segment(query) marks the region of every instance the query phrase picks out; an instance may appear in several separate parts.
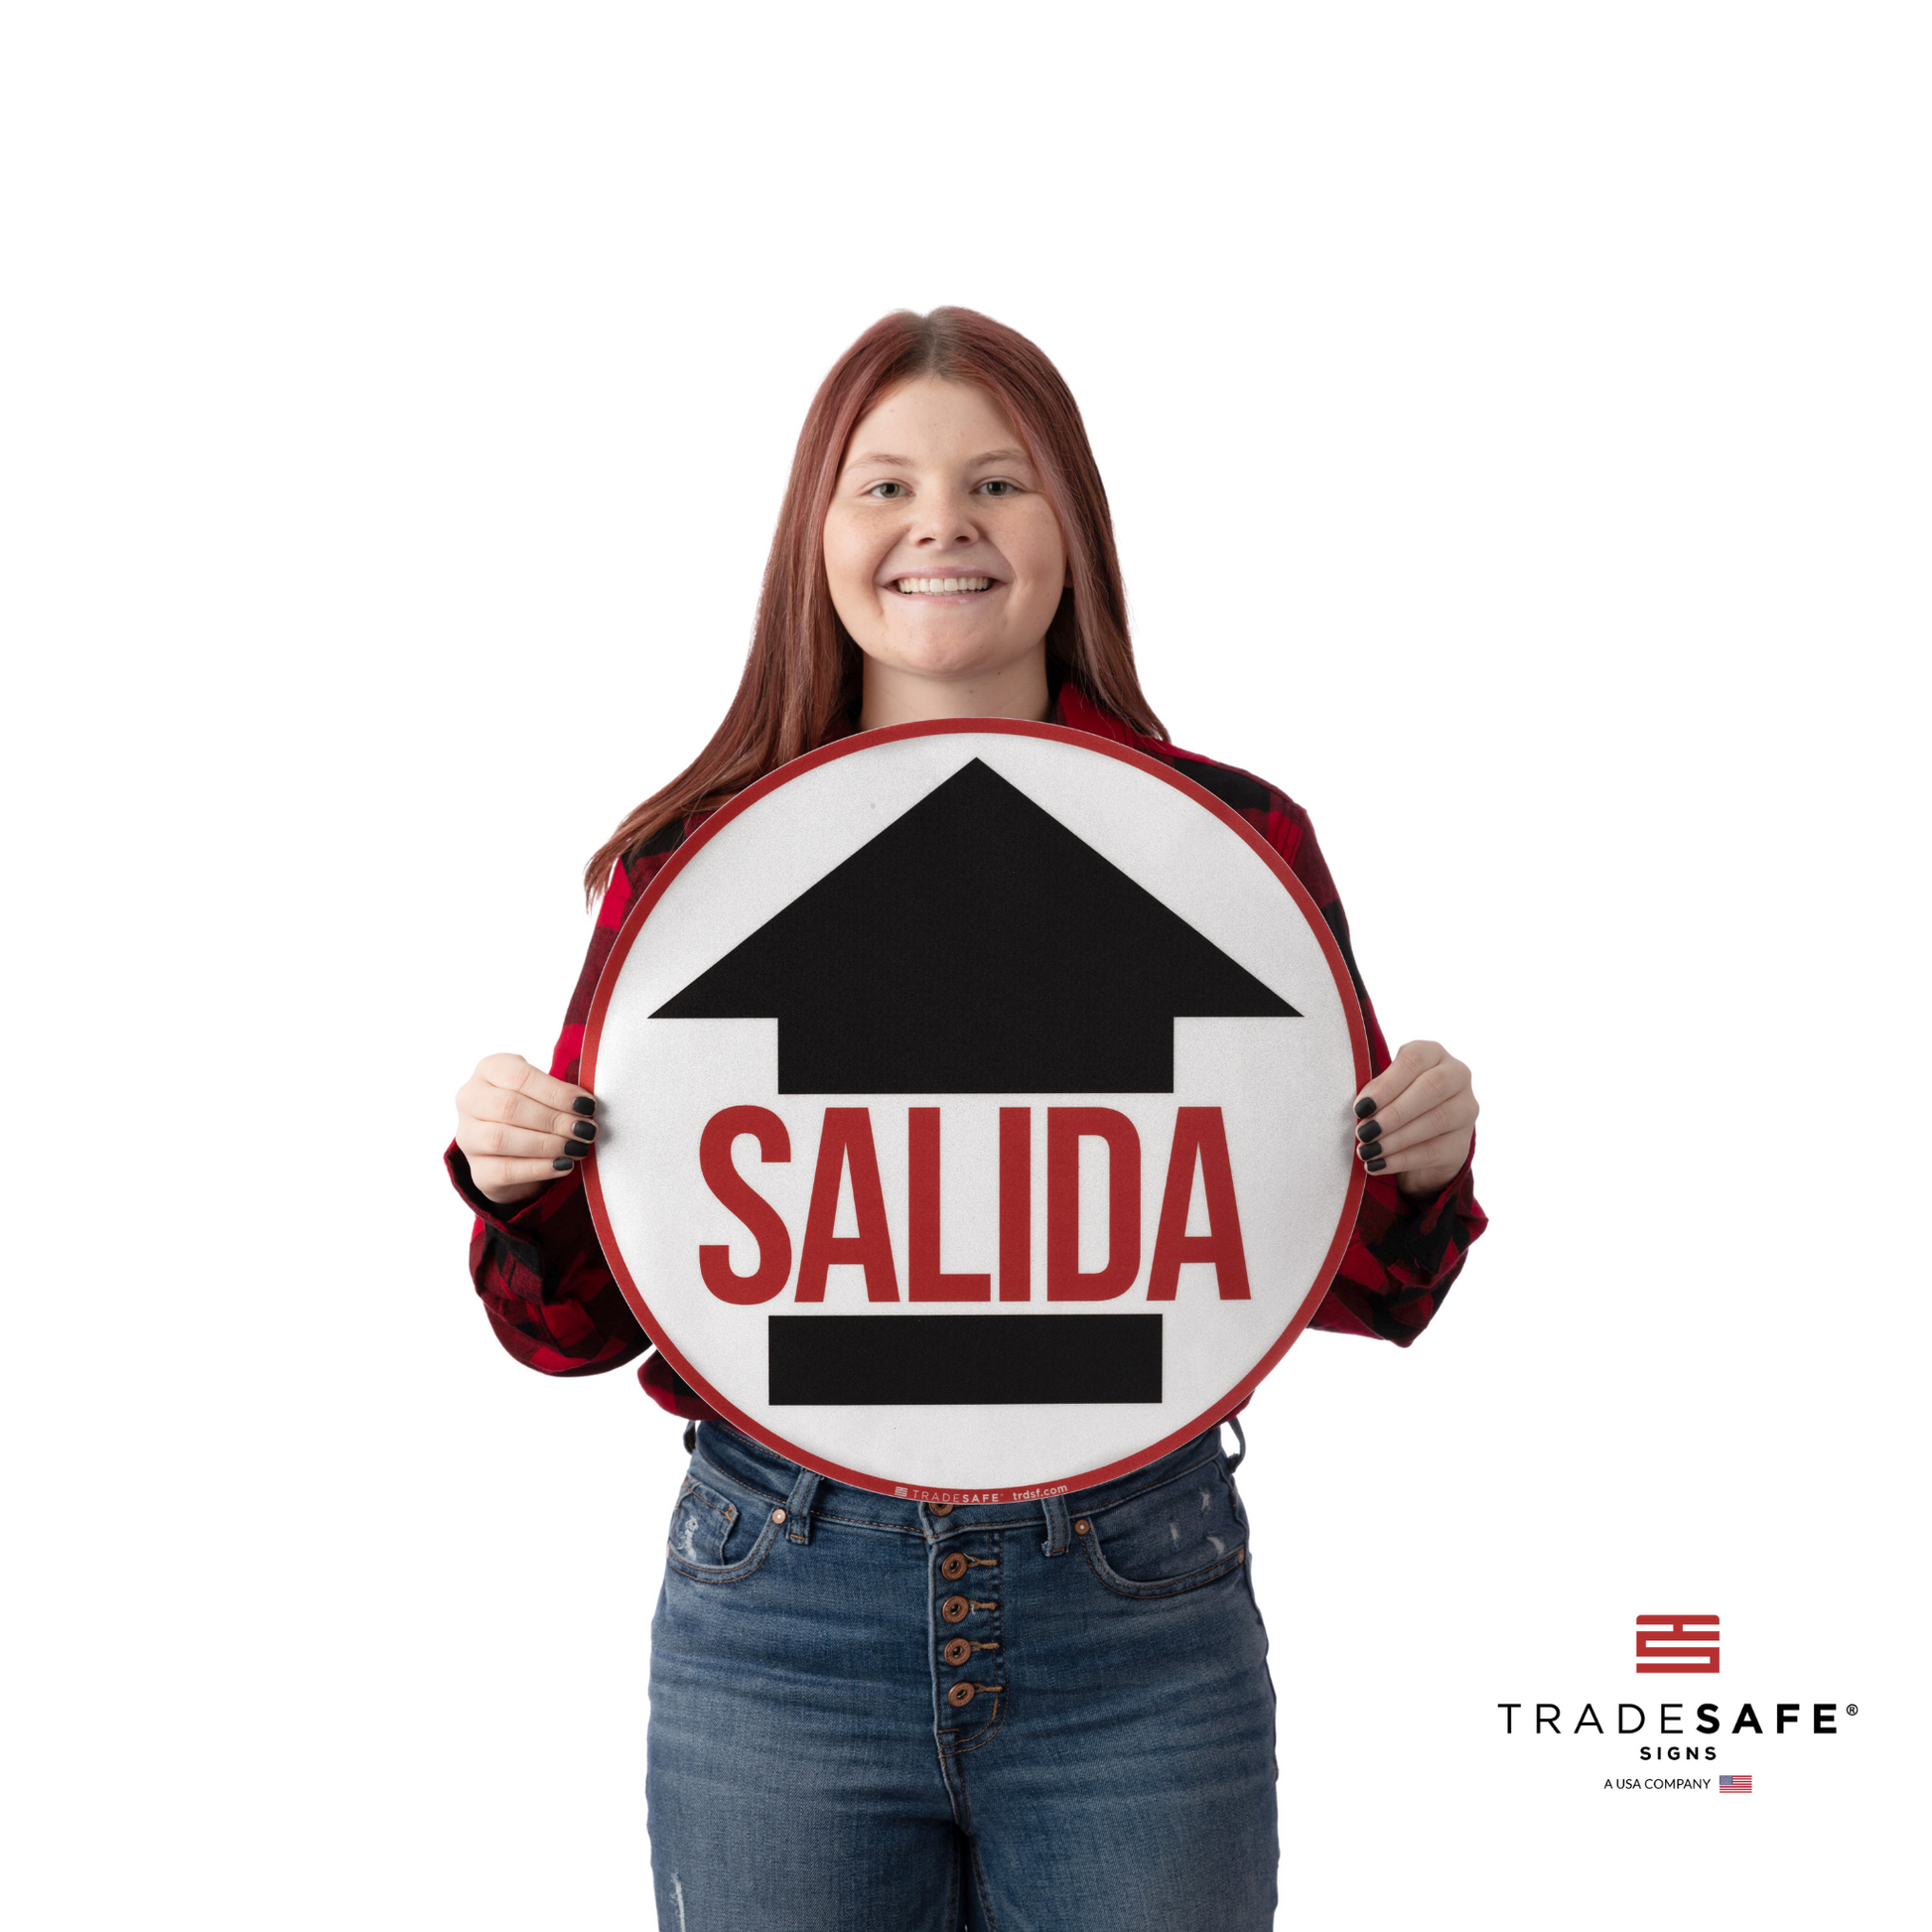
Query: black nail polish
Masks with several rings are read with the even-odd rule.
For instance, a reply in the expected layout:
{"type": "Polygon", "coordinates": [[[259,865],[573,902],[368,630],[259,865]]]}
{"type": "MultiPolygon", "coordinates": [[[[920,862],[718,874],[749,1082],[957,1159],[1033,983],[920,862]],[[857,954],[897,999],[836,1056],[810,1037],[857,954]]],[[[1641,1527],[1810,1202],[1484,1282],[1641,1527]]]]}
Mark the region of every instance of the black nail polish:
{"type": "Polygon", "coordinates": [[[1372,1118],[1361,1123],[1356,1130],[1359,1139],[1366,1142],[1378,1139],[1383,1131],[1381,1122],[1372,1118]]]}
{"type": "Polygon", "coordinates": [[[552,1162],[553,1171],[560,1173],[567,1173],[571,1171],[574,1164],[568,1157],[560,1157],[552,1162]]]}
{"type": "Polygon", "coordinates": [[[1379,1103],[1372,1098],[1365,1096],[1355,1103],[1355,1113],[1358,1119],[1362,1119],[1372,1115],[1376,1112],[1379,1103]]]}
{"type": "Polygon", "coordinates": [[[573,1126],[572,1133],[577,1139],[589,1141],[595,1137],[597,1130],[595,1124],[587,1121],[580,1121],[573,1126]]]}
{"type": "Polygon", "coordinates": [[[1379,1173],[1386,1168],[1387,1164],[1385,1159],[1378,1157],[1365,1161],[1365,1169],[1371,1173],[1379,1173]]]}
{"type": "Polygon", "coordinates": [[[596,1103],[594,1097],[587,1095],[579,1095],[573,1101],[573,1110],[580,1115],[590,1115],[595,1111],[596,1103]]]}

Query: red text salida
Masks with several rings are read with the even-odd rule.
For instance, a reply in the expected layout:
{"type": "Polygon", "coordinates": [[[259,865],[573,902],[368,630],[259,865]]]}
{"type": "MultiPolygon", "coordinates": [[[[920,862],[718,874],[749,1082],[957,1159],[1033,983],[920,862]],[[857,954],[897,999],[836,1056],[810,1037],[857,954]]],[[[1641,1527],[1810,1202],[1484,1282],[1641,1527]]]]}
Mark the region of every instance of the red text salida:
{"type": "MultiPolygon", "coordinates": [[[[1142,1143],[1134,1121],[1115,1109],[1082,1106],[1046,1108],[1045,1301],[1102,1302],[1125,1295],[1142,1277],[1142,1143]],[[1106,1148],[1108,1244],[1104,1266],[1084,1273],[1080,1266],[1080,1148],[1087,1139],[1106,1148]]],[[[798,1246],[794,1300],[821,1303],[832,1266],[858,1267],[871,1302],[899,1302],[901,1273],[890,1232],[870,1108],[829,1106],[824,1113],[805,1224],[798,1246]],[[857,1232],[834,1233],[842,1185],[849,1180],[857,1232]]],[[[1211,1265],[1221,1300],[1248,1300],[1250,1289],[1222,1109],[1182,1106],[1175,1113],[1146,1293],[1151,1302],[1174,1300],[1183,1263],[1211,1265]],[[1209,1231],[1191,1236],[1186,1228],[1196,1173],[1200,1178],[1209,1231]]],[[[740,1139],[752,1139],[760,1163],[789,1163],[793,1154],[786,1124],[767,1107],[726,1107],[708,1121],[700,1138],[700,1172],[718,1201],[743,1223],[757,1243],[757,1264],[748,1275],[734,1271],[726,1244],[705,1244],[698,1249],[702,1280],[719,1300],[744,1307],[772,1301],[793,1281],[793,1241],[782,1217],[740,1171],[734,1158],[740,1139]]],[[[940,1108],[907,1109],[907,1228],[903,1300],[914,1303],[974,1303],[995,1300],[994,1274],[945,1271],[941,1257],[940,1108]]],[[[1033,1109],[999,1109],[997,1298],[1002,1303],[1033,1300],[1033,1109]]]]}

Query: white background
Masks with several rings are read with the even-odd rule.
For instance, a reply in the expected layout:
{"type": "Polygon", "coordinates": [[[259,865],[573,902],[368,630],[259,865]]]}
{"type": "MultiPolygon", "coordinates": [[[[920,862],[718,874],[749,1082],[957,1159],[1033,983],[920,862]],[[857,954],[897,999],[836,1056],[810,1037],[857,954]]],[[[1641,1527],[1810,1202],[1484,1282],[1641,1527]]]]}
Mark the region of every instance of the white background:
{"type": "Polygon", "coordinates": [[[1418,1347],[1310,1335],[1252,1405],[1247,1492],[1281,1697],[1286,1925],[1905,1924],[1906,1844],[1922,1810],[1923,983],[1915,787],[1927,629],[1927,28],[1908,5],[1026,8],[84,5],[12,9],[0,37],[0,617],[7,638],[9,1121],[5,1882],[20,1926],[647,1926],[644,1651],[679,1438],[629,1378],[546,1383],[497,1350],[463,1274],[467,1219],[437,1170],[455,1087],[485,1050],[546,1056],[587,937],[575,874],[618,818],[696,751],[735,683],[792,436],[830,359],[885,309],[967,302],[1037,339],[1079,395],[1114,499],[1145,684],[1179,743],[1269,774],[1312,809],[1388,1033],[1441,1037],[1477,1069],[1488,1237],[1418,1347]],[[1728,1635],[1722,1696],[1859,1702],[1842,1734],[1725,1753],[1760,1786],[1749,1802],[1601,1791],[1631,1745],[1500,1736],[1499,1700],[1634,1698],[1633,1616],[1717,1610],[1728,1635]]]}

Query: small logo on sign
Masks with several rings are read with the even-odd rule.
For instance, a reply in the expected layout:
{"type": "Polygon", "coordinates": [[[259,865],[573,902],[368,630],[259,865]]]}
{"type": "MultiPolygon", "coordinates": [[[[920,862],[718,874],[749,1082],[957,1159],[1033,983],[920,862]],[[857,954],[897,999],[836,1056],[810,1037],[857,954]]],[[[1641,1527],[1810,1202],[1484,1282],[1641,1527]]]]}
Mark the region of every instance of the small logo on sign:
{"type": "Polygon", "coordinates": [[[1728,1794],[1748,1795],[1752,1793],[1752,1776],[1748,1774],[1721,1774],[1719,1781],[1720,1795],[1728,1794]]]}
{"type": "Polygon", "coordinates": [[[1720,1618],[1716,1615],[1648,1615],[1636,1617],[1636,1674],[1717,1674],[1720,1669],[1720,1618]]]}

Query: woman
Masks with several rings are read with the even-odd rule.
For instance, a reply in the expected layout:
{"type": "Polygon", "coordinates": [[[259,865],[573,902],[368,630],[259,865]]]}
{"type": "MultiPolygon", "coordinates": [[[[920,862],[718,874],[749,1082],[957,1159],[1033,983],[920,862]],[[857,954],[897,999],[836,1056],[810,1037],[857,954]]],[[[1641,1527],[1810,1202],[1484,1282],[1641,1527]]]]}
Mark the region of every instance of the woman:
{"type": "MultiPolygon", "coordinates": [[[[661,1405],[702,1425],[672,1526],[652,1641],[649,1811],[660,1924],[705,1929],[1095,1928],[1256,1928],[1270,1923],[1276,1894],[1273,1698],[1246,1560],[1246,1522],[1215,1431],[1134,1474],[1044,1505],[932,1508],[820,1481],[715,1419],[659,1355],[639,1375],[661,1405]]],[[[452,1178],[478,1212],[472,1270],[496,1332],[516,1358],[553,1375],[599,1372],[649,1347],[601,1256],[575,1162],[596,1142],[595,1099],[575,1083],[585,1014],[628,903],[709,810],[787,759],[853,731],[958,716],[1044,719],[1133,746],[1200,782],[1268,837],[1311,894],[1354,971],[1343,914],[1304,812],[1257,778],[1173,749],[1139,689],[1107,502],[1072,396],[1036,346],[981,315],[949,309],[884,318],[840,359],[813,402],[800,438],[743,680],[726,720],[694,764],[625,819],[587,870],[604,905],[549,1075],[510,1053],[485,1058],[460,1093],[452,1178]]],[[[1313,1324],[1408,1343],[1428,1323],[1483,1223],[1468,1173],[1476,1107],[1466,1067],[1431,1042],[1410,1042],[1391,1059],[1363,994],[1375,1074],[1358,1101],[1357,1153],[1370,1173],[1354,1238],[1313,1324]]]]}

